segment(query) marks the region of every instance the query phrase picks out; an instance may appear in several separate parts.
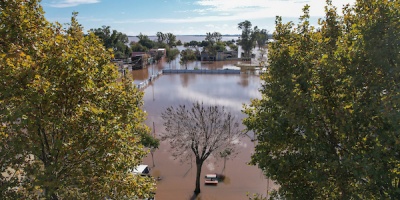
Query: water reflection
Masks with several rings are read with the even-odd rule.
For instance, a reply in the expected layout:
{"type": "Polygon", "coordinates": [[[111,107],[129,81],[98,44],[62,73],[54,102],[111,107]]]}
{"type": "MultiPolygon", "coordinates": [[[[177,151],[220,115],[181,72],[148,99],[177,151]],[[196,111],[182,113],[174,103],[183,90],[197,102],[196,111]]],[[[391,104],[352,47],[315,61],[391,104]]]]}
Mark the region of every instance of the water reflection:
{"type": "MultiPolygon", "coordinates": [[[[164,59],[158,63],[149,65],[142,69],[134,70],[128,69],[128,73],[133,79],[135,84],[137,85],[146,80],[152,75],[156,74],[160,72],[164,69],[207,69],[211,70],[220,69],[237,69],[241,70],[241,73],[244,74],[253,75],[258,73],[258,70],[250,69],[246,68],[242,68],[235,66],[239,62],[235,61],[226,61],[210,62],[206,62],[196,61],[188,63],[187,66],[181,66],[179,63],[179,57],[175,60],[170,63],[166,63],[164,59]]],[[[182,77],[182,84],[186,86],[190,76],[186,77],[182,77]]],[[[246,85],[246,79],[242,79],[244,81],[239,83],[246,85]]]]}
{"type": "MultiPolygon", "coordinates": [[[[163,122],[161,118],[161,114],[168,106],[176,106],[182,104],[190,105],[195,101],[200,101],[207,105],[218,105],[223,106],[241,121],[244,116],[241,111],[243,103],[250,103],[250,99],[255,98],[260,98],[260,94],[258,90],[261,84],[258,76],[243,74],[239,75],[195,74],[170,74],[166,75],[161,75],[157,80],[152,82],[145,90],[144,102],[145,102],[144,108],[148,114],[148,118],[146,122],[149,127],[154,125],[156,136],[163,130],[163,122]]],[[[202,184],[200,198],[206,200],[211,199],[246,199],[246,192],[255,193],[266,194],[267,179],[263,175],[261,171],[257,167],[246,165],[250,160],[251,153],[254,151],[254,143],[249,139],[253,136],[243,138],[240,144],[240,152],[235,158],[224,161],[222,158],[218,160],[212,157],[203,165],[202,176],[207,173],[223,173],[226,178],[215,187],[206,187],[202,184]]],[[[178,161],[173,159],[168,151],[170,145],[162,141],[159,149],[154,152],[154,159],[156,167],[152,169],[153,176],[162,176],[162,180],[158,181],[157,188],[156,199],[191,199],[195,185],[195,165],[189,161],[183,164],[178,161]]],[[[144,163],[151,165],[152,160],[150,155],[144,159],[144,163]]],[[[211,64],[205,67],[211,67],[222,68],[224,63],[219,63],[219,67],[217,64],[211,64]]],[[[269,184],[270,188],[274,184],[269,184]]],[[[243,124],[240,128],[244,129],[243,124]]]]}

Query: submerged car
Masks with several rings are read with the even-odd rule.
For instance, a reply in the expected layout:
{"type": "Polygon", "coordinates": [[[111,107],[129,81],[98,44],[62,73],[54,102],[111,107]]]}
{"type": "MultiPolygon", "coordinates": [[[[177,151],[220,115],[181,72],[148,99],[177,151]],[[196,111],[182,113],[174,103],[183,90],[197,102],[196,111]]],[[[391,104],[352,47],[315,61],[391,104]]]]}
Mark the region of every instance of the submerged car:
{"type": "Polygon", "coordinates": [[[217,185],[218,183],[218,181],[217,174],[207,174],[205,177],[205,184],[208,185],[217,185]]]}
{"type": "Polygon", "coordinates": [[[149,169],[148,165],[141,165],[137,166],[130,170],[131,173],[138,175],[146,176],[150,176],[150,167],[149,169]]]}

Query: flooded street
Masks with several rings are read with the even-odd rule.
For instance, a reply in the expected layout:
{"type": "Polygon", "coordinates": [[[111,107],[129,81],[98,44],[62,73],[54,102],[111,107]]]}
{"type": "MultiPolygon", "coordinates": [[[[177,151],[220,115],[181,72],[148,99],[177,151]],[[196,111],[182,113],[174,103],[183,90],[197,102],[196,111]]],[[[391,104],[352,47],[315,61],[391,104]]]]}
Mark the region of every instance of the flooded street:
{"type": "MultiPolygon", "coordinates": [[[[155,136],[157,137],[159,133],[163,131],[163,122],[160,114],[169,106],[176,106],[182,104],[190,105],[196,101],[203,102],[206,106],[211,105],[216,105],[223,106],[235,116],[240,123],[245,115],[241,112],[244,103],[249,104],[251,98],[260,98],[260,94],[258,90],[261,84],[260,78],[254,75],[240,74],[223,75],[213,74],[165,74],[152,81],[145,90],[144,102],[145,102],[144,108],[148,115],[146,123],[151,129],[155,128],[155,136]]],[[[235,157],[227,160],[224,168],[224,160],[212,158],[207,159],[202,168],[201,183],[201,192],[197,199],[207,200],[216,199],[228,199],[237,200],[247,199],[246,194],[260,193],[265,196],[267,191],[267,186],[270,191],[274,184],[268,182],[266,178],[256,166],[250,166],[246,164],[250,161],[251,154],[254,150],[254,144],[250,139],[254,137],[250,132],[243,137],[239,146],[239,154],[235,157]],[[208,186],[204,185],[204,175],[208,173],[214,173],[223,174],[227,177],[216,186],[208,186]]],[[[169,144],[161,141],[160,148],[154,152],[154,165],[150,154],[144,159],[144,163],[152,167],[151,174],[155,177],[162,177],[157,183],[156,199],[160,200],[177,199],[191,199],[195,186],[195,178],[196,168],[194,160],[183,163],[173,159],[168,151],[170,148],[169,144]]],[[[131,71],[132,75],[138,82],[146,79],[151,74],[168,67],[168,63],[161,63],[142,70],[131,71]]],[[[206,64],[198,62],[192,63],[189,67],[191,68],[196,67],[206,69],[217,69],[232,65],[232,61],[225,62],[217,62],[206,64]]],[[[241,124],[241,129],[246,128],[241,124]]]]}

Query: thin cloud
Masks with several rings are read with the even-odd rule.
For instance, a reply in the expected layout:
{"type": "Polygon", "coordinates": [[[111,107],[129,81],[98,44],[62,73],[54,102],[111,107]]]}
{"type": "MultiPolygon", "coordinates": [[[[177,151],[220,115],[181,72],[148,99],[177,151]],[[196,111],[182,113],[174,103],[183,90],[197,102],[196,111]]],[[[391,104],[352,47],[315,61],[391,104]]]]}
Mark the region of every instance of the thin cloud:
{"type": "Polygon", "coordinates": [[[251,9],[260,9],[268,7],[268,1],[264,0],[242,1],[244,0],[200,0],[195,2],[197,5],[210,7],[216,12],[228,12],[240,10],[251,9]]]}
{"type": "MultiPolygon", "coordinates": [[[[324,7],[326,4],[326,2],[322,0],[254,0],[250,1],[238,0],[199,0],[194,2],[195,6],[196,5],[202,6],[204,10],[208,11],[210,15],[220,16],[221,14],[226,15],[232,16],[232,21],[243,16],[247,16],[247,19],[256,19],[279,16],[288,17],[298,17],[303,14],[302,9],[306,4],[310,5],[310,16],[324,16],[324,7]],[[283,9],[276,9],[278,8],[285,8],[283,9]]],[[[337,7],[338,7],[339,12],[344,4],[350,3],[354,3],[355,0],[332,0],[332,4],[337,7]]]]}
{"type": "Polygon", "coordinates": [[[49,4],[49,6],[58,8],[73,7],[78,6],[84,4],[89,4],[100,3],[100,0],[60,0],[56,1],[53,1],[53,2],[49,4]]]}

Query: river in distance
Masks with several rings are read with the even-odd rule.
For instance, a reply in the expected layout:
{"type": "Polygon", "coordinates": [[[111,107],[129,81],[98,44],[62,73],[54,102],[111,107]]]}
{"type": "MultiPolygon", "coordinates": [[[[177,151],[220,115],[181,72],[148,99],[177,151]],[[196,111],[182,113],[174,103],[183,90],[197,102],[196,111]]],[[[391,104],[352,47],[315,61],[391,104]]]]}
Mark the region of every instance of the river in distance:
{"type": "MultiPolygon", "coordinates": [[[[259,90],[262,82],[259,76],[244,72],[239,74],[163,74],[152,80],[144,90],[144,109],[147,114],[146,124],[153,130],[156,137],[164,130],[161,114],[167,107],[185,104],[189,106],[198,100],[206,105],[214,105],[223,106],[235,116],[240,123],[245,116],[241,111],[244,104],[250,104],[250,99],[261,98],[259,90]]],[[[272,181],[266,178],[258,167],[248,165],[251,155],[254,151],[255,144],[251,140],[255,136],[251,133],[247,133],[241,140],[239,144],[239,154],[235,157],[226,161],[225,168],[223,160],[210,158],[203,165],[201,177],[201,194],[195,199],[208,200],[215,200],[224,199],[237,200],[250,199],[245,195],[256,193],[266,195],[272,188],[276,188],[272,181]],[[226,178],[216,186],[210,186],[204,185],[204,176],[208,173],[224,174],[226,178]]],[[[196,169],[194,161],[182,163],[174,159],[168,151],[171,147],[165,142],[161,142],[160,147],[153,154],[153,160],[150,153],[142,162],[151,167],[151,174],[155,177],[162,177],[157,183],[156,200],[180,199],[184,200],[191,199],[195,186],[195,179],[196,169]]],[[[161,62],[144,69],[129,71],[130,75],[138,82],[145,80],[152,74],[157,73],[166,68],[182,68],[178,63],[170,63],[161,62]]],[[[234,67],[235,61],[221,61],[209,63],[202,63],[197,61],[189,64],[188,68],[215,69],[222,69],[228,67],[234,67]]],[[[244,130],[246,128],[241,124],[240,128],[244,130]]]]}
{"type": "MultiPolygon", "coordinates": [[[[201,41],[205,40],[206,36],[204,35],[177,35],[176,37],[176,41],[180,40],[183,43],[193,41],[201,42],[201,41]]],[[[233,40],[236,41],[239,39],[239,35],[223,35],[222,37],[222,41],[229,41],[233,40]]],[[[140,41],[139,40],[136,36],[128,36],[129,42],[129,43],[133,41],[136,42],[140,41]]],[[[157,41],[157,36],[148,36],[150,40],[155,41],[157,41]]]]}

